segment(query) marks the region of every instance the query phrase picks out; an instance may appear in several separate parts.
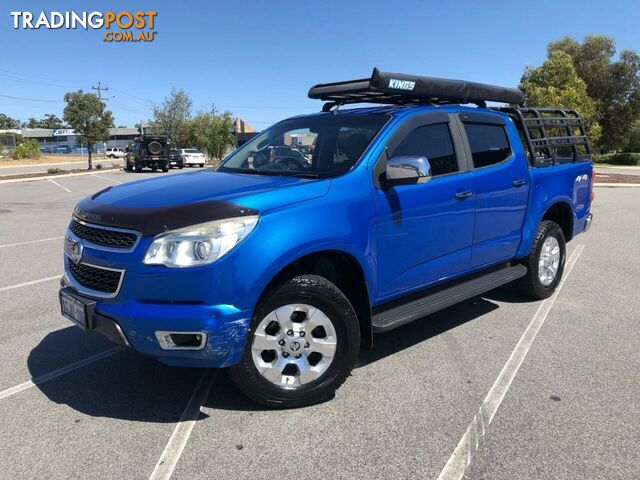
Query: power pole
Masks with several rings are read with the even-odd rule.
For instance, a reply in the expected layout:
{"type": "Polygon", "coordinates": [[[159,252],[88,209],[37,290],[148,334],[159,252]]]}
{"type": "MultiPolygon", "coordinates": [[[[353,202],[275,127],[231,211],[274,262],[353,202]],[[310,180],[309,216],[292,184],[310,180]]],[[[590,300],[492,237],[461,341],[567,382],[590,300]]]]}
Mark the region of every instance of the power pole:
{"type": "MultiPolygon", "coordinates": [[[[93,86],[91,88],[98,91],[98,96],[99,100],[103,100],[101,96],[101,91],[107,91],[109,90],[108,87],[101,87],[101,82],[98,82],[98,86],[97,87],[93,86]]],[[[105,98],[104,101],[108,100],[109,99],[105,98]]]]}

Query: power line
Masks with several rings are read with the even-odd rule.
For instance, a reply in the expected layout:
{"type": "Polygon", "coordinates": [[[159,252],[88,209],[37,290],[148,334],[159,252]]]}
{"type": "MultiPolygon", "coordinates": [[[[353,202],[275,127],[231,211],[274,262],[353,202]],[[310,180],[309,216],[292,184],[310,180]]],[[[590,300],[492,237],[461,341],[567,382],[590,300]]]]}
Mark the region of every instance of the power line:
{"type": "MultiPolygon", "coordinates": [[[[3,74],[8,75],[15,78],[19,78],[25,81],[37,82],[38,81],[42,82],[43,80],[47,82],[51,82],[56,85],[49,85],[52,86],[65,86],[69,88],[79,88],[78,85],[73,85],[66,81],[39,76],[27,74],[20,73],[4,69],[0,69],[3,74]]],[[[46,82],[42,84],[47,84],[46,82]]]]}
{"type": "Polygon", "coordinates": [[[39,99],[23,97],[12,96],[0,94],[0,97],[4,98],[34,102],[56,103],[64,103],[63,101],[53,100],[43,99],[39,99]]]}
{"type": "Polygon", "coordinates": [[[47,86],[52,87],[70,89],[81,89],[82,87],[77,85],[71,86],[71,85],[52,83],[35,80],[25,78],[21,78],[17,76],[7,74],[0,72],[0,78],[10,81],[23,84],[24,83],[47,86]]]}
{"type": "Polygon", "coordinates": [[[112,88],[113,91],[130,98],[135,101],[152,105],[155,103],[152,100],[136,96],[125,92],[119,89],[112,88]]]}

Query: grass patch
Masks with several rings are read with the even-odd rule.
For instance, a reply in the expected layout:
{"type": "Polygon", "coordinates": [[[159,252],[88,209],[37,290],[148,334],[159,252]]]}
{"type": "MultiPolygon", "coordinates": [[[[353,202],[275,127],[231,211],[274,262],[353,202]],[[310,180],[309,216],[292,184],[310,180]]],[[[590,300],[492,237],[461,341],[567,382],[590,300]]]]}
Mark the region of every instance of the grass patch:
{"type": "Polygon", "coordinates": [[[609,154],[603,155],[599,155],[594,158],[594,162],[597,164],[605,164],[615,166],[636,166],[640,165],[640,153],[624,152],[619,153],[609,154]]]}

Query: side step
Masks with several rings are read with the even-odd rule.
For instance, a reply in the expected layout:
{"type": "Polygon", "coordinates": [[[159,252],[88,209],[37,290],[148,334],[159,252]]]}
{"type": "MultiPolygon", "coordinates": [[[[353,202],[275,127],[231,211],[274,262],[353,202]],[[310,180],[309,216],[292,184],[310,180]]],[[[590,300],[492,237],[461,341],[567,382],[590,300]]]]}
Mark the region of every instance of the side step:
{"type": "Polygon", "coordinates": [[[453,286],[439,290],[433,293],[425,293],[425,296],[374,314],[372,318],[373,332],[385,332],[433,313],[476,296],[522,277],[527,273],[527,268],[523,265],[519,264],[512,266],[507,266],[483,275],[477,276],[472,279],[460,282],[453,286]]]}

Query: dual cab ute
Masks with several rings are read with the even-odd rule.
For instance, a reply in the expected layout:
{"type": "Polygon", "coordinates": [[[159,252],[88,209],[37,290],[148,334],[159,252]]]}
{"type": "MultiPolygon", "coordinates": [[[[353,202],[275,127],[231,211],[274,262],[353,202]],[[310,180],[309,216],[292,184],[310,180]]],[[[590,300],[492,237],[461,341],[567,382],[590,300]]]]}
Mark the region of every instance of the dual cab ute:
{"type": "Polygon", "coordinates": [[[361,348],[371,347],[374,333],[387,331],[512,281],[530,298],[543,299],[552,294],[562,278],[567,242],[588,228],[591,221],[592,168],[589,145],[581,119],[572,111],[518,107],[486,108],[486,100],[523,106],[526,96],[519,90],[466,82],[373,71],[371,78],[314,86],[308,96],[327,101],[320,113],[291,118],[277,123],[229,155],[216,171],[207,170],[109,187],[81,201],[74,210],[65,241],[64,272],[60,297],[63,314],[85,329],[93,330],[166,364],[190,367],[229,367],[233,382],[253,400],[272,407],[300,406],[329,399],[350,374],[361,348]],[[303,143],[310,159],[279,156],[272,162],[255,161],[276,147],[284,149],[303,143]],[[384,106],[346,109],[345,105],[366,102],[384,106]]]}

